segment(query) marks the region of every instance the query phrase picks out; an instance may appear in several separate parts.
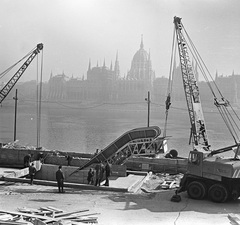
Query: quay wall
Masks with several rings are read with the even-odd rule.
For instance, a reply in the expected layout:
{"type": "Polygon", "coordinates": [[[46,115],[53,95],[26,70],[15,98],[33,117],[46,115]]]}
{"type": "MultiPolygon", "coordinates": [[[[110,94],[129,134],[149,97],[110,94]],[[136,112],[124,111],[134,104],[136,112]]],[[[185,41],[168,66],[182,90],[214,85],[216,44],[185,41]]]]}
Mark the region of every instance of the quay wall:
{"type": "MultiPolygon", "coordinates": [[[[0,166],[6,167],[19,168],[23,168],[24,164],[23,159],[28,154],[33,154],[32,161],[39,159],[39,154],[43,152],[44,158],[44,165],[54,165],[57,167],[58,165],[76,167],[76,168],[81,166],[88,162],[93,155],[92,154],[78,153],[74,153],[62,152],[58,153],[51,151],[44,151],[24,149],[20,149],[0,148],[0,166]],[[66,157],[68,155],[72,156],[72,160],[68,162],[66,157]]],[[[124,164],[128,170],[139,171],[153,171],[157,173],[163,172],[174,173],[185,173],[187,170],[187,158],[173,158],[175,159],[161,157],[163,158],[134,157],[130,157],[124,164]]],[[[123,176],[125,172],[122,172],[119,170],[120,166],[116,171],[116,176],[123,176]]],[[[91,167],[95,167],[94,163],[91,167]]],[[[116,167],[118,165],[112,165],[116,167]]]]}
{"type": "MultiPolygon", "coordinates": [[[[71,174],[78,169],[78,167],[72,166],[62,166],[62,170],[64,174],[65,178],[65,182],[73,183],[86,184],[87,184],[87,178],[89,169],[88,168],[75,172],[77,173],[71,174]],[[72,174],[71,176],[69,175],[72,174]]],[[[52,181],[56,181],[56,172],[58,169],[58,165],[46,164],[42,164],[40,169],[37,173],[36,172],[35,179],[52,181]]],[[[125,177],[126,175],[126,166],[124,165],[121,166],[117,165],[112,165],[111,170],[112,171],[111,176],[121,177],[125,177]]],[[[92,167],[95,168],[94,164],[92,167]]]]}
{"type": "Polygon", "coordinates": [[[24,166],[24,157],[29,154],[33,155],[32,156],[32,161],[37,160],[39,160],[39,154],[42,153],[44,157],[44,164],[68,165],[68,160],[67,162],[66,156],[68,155],[72,156],[72,159],[70,163],[71,166],[79,166],[79,167],[86,162],[94,155],[92,154],[84,153],[64,152],[50,151],[46,151],[27,149],[5,148],[0,148],[0,165],[3,166],[9,167],[23,168],[24,166]]]}

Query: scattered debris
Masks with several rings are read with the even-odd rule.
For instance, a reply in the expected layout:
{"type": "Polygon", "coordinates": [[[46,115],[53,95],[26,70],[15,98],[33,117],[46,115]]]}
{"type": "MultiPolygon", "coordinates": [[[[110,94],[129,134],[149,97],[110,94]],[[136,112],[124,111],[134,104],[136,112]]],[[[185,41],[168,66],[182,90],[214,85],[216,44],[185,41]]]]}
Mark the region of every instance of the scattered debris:
{"type": "Polygon", "coordinates": [[[169,175],[171,174],[162,173],[158,173],[160,174],[151,174],[147,180],[142,184],[141,189],[143,192],[148,193],[157,192],[169,189],[174,189],[179,187],[180,181],[183,175],[184,174],[169,175]]]}
{"type": "Polygon", "coordinates": [[[100,214],[98,213],[94,213],[86,214],[86,212],[90,210],[87,209],[79,210],[71,212],[64,212],[63,210],[50,206],[45,206],[47,207],[42,207],[38,209],[26,208],[27,207],[19,208],[18,211],[19,212],[0,211],[0,224],[23,225],[33,225],[31,224],[38,225],[69,225],[90,224],[94,224],[98,223],[96,215],[100,214]]]}

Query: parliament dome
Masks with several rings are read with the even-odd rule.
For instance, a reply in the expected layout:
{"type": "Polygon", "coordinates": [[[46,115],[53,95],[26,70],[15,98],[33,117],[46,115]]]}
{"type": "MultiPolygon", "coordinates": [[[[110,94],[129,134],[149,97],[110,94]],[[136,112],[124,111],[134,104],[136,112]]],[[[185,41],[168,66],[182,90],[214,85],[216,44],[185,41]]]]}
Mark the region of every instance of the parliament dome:
{"type": "Polygon", "coordinates": [[[132,62],[144,62],[148,61],[148,54],[144,49],[143,40],[141,39],[140,49],[136,52],[133,58],[132,62]]]}

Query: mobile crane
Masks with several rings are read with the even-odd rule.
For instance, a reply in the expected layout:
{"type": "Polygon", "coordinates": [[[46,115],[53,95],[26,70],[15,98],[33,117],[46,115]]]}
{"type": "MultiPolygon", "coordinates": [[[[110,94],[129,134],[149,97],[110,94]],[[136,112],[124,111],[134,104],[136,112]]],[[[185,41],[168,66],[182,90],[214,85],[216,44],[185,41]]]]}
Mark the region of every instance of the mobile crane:
{"type": "MultiPolygon", "coordinates": [[[[43,44],[41,43],[40,43],[25,57],[28,57],[26,61],[24,63],[13,76],[7,83],[0,91],[0,105],[2,102],[7,96],[17,82],[20,78],[24,72],[30,64],[32,61],[36,56],[43,48],[43,44]]],[[[10,69],[6,69],[1,75],[6,74],[9,70],[10,69]]]]}
{"type": "Polygon", "coordinates": [[[197,52],[195,47],[191,41],[187,40],[188,36],[180,18],[175,16],[174,19],[174,36],[176,35],[176,45],[178,49],[183,84],[191,126],[191,141],[193,145],[193,150],[189,153],[187,174],[186,172],[181,180],[180,186],[176,193],[187,191],[189,197],[198,200],[205,198],[206,196],[214,202],[224,202],[229,199],[236,200],[240,195],[240,162],[238,158],[238,151],[240,147],[239,138],[237,141],[237,135],[235,125],[237,126],[227,107],[231,107],[229,101],[224,98],[218,88],[221,98],[219,101],[211,86],[210,88],[214,97],[214,103],[224,120],[235,142],[234,145],[215,150],[210,149],[205,122],[201,105],[199,90],[196,78],[189,55],[189,49],[193,56],[195,52],[195,59],[200,65],[200,69],[204,77],[207,77],[203,66],[201,66],[201,58],[197,52]],[[234,158],[223,158],[215,155],[231,150],[236,150],[234,158]],[[191,50],[190,46],[193,46],[191,50]]]}

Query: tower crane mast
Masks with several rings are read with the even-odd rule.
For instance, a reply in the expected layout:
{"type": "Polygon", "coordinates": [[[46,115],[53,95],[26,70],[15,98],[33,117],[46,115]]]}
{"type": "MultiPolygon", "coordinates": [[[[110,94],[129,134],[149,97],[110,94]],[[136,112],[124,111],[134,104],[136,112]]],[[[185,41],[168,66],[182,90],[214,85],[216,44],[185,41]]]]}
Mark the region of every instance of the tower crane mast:
{"type": "Polygon", "coordinates": [[[7,83],[0,91],[0,105],[2,102],[7,96],[17,82],[25,71],[30,64],[36,56],[43,48],[43,44],[41,43],[40,42],[32,51],[32,52],[28,58],[24,63],[13,76],[7,83]]]}

